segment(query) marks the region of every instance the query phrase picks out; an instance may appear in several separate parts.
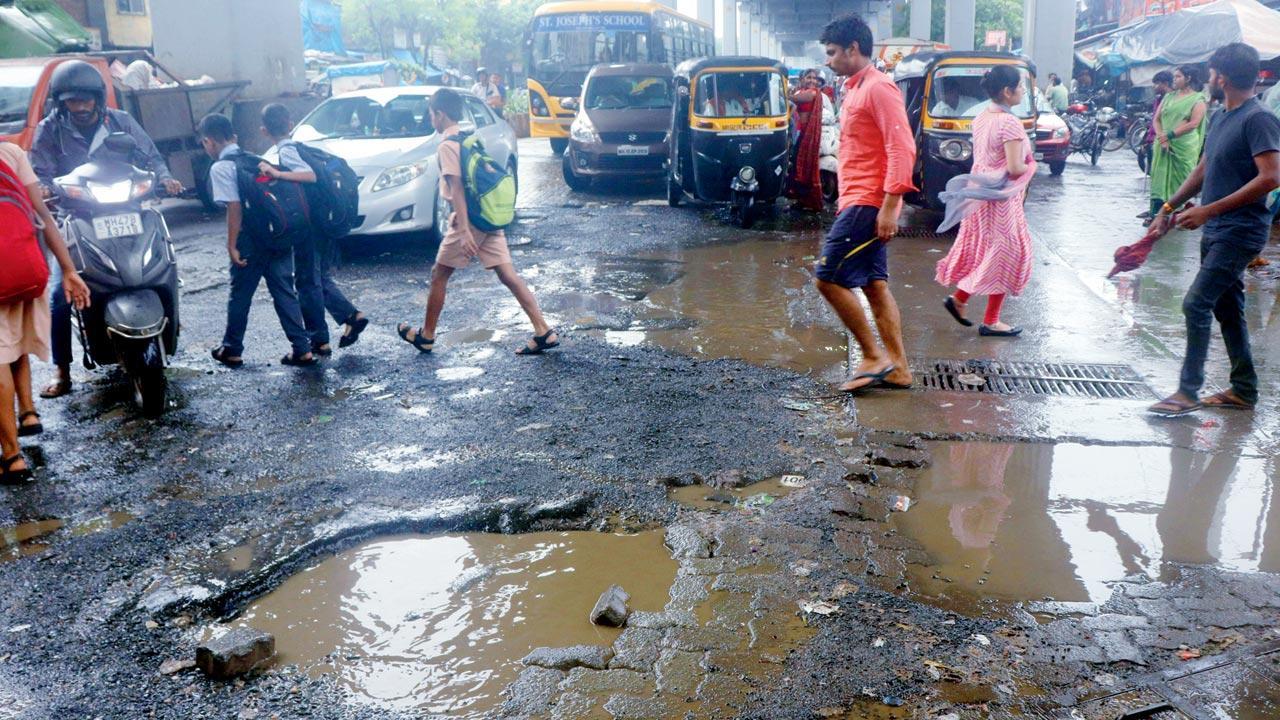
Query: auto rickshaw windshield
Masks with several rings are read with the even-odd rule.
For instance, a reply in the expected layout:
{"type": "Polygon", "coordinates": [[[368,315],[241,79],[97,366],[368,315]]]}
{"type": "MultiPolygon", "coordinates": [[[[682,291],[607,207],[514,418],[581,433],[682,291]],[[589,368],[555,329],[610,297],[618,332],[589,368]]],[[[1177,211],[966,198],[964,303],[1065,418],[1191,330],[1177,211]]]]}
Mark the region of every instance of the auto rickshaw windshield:
{"type": "MultiPolygon", "coordinates": [[[[981,86],[982,79],[991,66],[947,65],[936,69],[932,77],[928,116],[938,119],[974,118],[989,106],[990,100],[981,86]]],[[[1018,67],[1025,91],[1021,103],[1010,110],[1019,118],[1030,118],[1034,116],[1034,110],[1030,75],[1026,68],[1018,67]]]]}
{"type": "Polygon", "coordinates": [[[709,72],[698,76],[695,98],[696,113],[706,117],[776,117],[787,114],[787,105],[782,74],[774,72],[749,71],[745,72],[709,72]]]}

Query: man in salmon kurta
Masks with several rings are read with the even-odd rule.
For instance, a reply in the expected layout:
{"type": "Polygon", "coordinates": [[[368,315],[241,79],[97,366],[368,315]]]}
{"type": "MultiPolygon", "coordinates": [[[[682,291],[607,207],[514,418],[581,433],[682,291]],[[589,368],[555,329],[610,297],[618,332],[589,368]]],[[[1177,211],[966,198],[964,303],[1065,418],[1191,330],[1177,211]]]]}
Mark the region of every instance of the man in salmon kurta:
{"type": "Polygon", "coordinates": [[[913,191],[912,174],[915,158],[915,144],[900,91],[893,82],[872,65],[873,38],[870,28],[858,15],[840,17],[826,26],[820,40],[826,47],[829,67],[839,76],[847,77],[841,111],[838,215],[825,241],[816,269],[816,286],[860,345],[862,361],[840,390],[853,393],[874,389],[905,389],[911,387],[912,377],[903,346],[899,309],[888,286],[887,245],[896,233],[904,194],[913,191]],[[853,289],[861,289],[871,308],[882,341],[878,343],[853,289]]]}

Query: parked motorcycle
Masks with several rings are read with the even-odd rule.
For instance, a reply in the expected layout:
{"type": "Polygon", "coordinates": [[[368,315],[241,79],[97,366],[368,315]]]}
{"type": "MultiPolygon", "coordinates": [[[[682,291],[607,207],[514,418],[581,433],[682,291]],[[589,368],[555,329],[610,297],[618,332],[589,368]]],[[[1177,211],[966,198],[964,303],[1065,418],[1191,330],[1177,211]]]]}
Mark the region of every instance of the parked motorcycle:
{"type": "Polygon", "coordinates": [[[126,133],[111,133],[86,163],[54,181],[56,203],[60,217],[60,226],[78,270],[91,291],[91,306],[75,315],[86,368],[119,364],[133,385],[135,402],[146,415],[158,415],[165,409],[167,388],[165,369],[176,348],[179,331],[179,283],[175,252],[164,217],[153,207],[144,207],[144,200],[156,198],[156,174],[138,169],[128,161],[136,150],[136,141],[126,133]]]}
{"type": "Polygon", "coordinates": [[[821,144],[819,161],[821,186],[824,199],[827,203],[834,204],[838,201],[839,194],[838,175],[838,155],[840,140],[840,129],[835,111],[831,103],[824,101],[823,110],[821,144]]]}
{"type": "Polygon", "coordinates": [[[1116,120],[1117,113],[1111,107],[1105,107],[1095,110],[1090,103],[1078,103],[1070,106],[1064,117],[1071,129],[1070,149],[1089,158],[1091,164],[1096,166],[1104,148],[1108,134],[1116,120]]]}

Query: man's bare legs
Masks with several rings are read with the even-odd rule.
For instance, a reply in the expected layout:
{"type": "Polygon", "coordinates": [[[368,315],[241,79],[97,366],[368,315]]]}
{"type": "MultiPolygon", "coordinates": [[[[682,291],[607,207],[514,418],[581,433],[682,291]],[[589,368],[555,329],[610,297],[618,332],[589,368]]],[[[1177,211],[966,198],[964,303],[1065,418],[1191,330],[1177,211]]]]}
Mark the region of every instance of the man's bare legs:
{"type": "MultiPolygon", "coordinates": [[[[540,337],[550,335],[544,339],[549,343],[558,342],[558,337],[552,331],[542,314],[536,299],[522,278],[511,263],[506,263],[493,268],[499,280],[508,288],[530,320],[534,329],[534,335],[540,337]]],[[[527,346],[531,349],[537,349],[537,345],[531,340],[527,346]]]]}
{"type": "MultiPolygon", "coordinates": [[[[863,359],[853,374],[878,373],[893,365],[895,369],[884,380],[903,385],[911,384],[912,377],[908,368],[901,336],[901,324],[899,310],[885,281],[875,281],[863,289],[870,305],[885,345],[883,349],[877,341],[866,316],[853,290],[819,279],[815,283],[819,291],[835,311],[860,347],[863,359]]],[[[875,380],[868,378],[861,378],[841,386],[841,390],[852,391],[870,385],[875,380]]]]}

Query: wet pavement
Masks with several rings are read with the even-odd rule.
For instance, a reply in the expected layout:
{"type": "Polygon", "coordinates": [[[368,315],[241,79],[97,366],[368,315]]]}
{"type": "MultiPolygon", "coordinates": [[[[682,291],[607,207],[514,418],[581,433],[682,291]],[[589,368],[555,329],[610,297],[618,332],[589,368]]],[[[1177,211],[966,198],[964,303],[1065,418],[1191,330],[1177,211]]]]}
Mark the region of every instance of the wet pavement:
{"type": "MultiPolygon", "coordinates": [[[[229,372],[207,358],[220,333],[227,279],[219,221],[188,204],[167,207],[183,267],[184,324],[169,413],[154,422],[137,416],[117,375],[79,371],[71,399],[40,404],[48,432],[32,446],[39,482],[5,490],[0,507],[0,717],[550,717],[1062,717],[1101,717],[1125,702],[1172,702],[1163,717],[1269,717],[1279,695],[1268,656],[1280,610],[1280,522],[1276,510],[1280,316],[1277,274],[1263,267],[1246,282],[1264,398],[1257,412],[1152,420],[1142,410],[1175,382],[1181,350],[1180,296],[1196,267],[1196,233],[1171,234],[1141,270],[1106,281],[1114,247],[1137,239],[1146,189],[1126,151],[1036,179],[1027,205],[1037,260],[1028,293],[1007,303],[1006,319],[1028,329],[1019,341],[982,338],[949,320],[931,275],[949,240],[930,236],[923,214],[892,247],[891,267],[913,365],[925,372],[948,360],[980,373],[1010,363],[1127,366],[1139,383],[1127,397],[916,390],[846,399],[833,392],[848,360],[845,334],[809,284],[827,218],[778,212],[747,232],[728,226],[714,207],[667,208],[660,184],[569,193],[544,142],[524,141],[513,255],[566,344],[547,358],[514,357],[528,330],[514,300],[478,268],[454,276],[436,354],[421,358],[393,335],[395,321],[420,319],[432,249],[415,236],[354,240],[339,279],[375,323],[359,344],[312,371],[277,366],[285,344],[263,293],[251,320],[244,370],[229,372]],[[241,682],[212,682],[175,664],[218,627],[248,623],[277,635],[278,659],[241,682]],[[623,631],[592,627],[585,616],[602,589],[617,582],[629,590],[635,612],[623,631]]],[[[1208,376],[1221,383],[1226,359],[1215,343],[1208,376]]]]}

